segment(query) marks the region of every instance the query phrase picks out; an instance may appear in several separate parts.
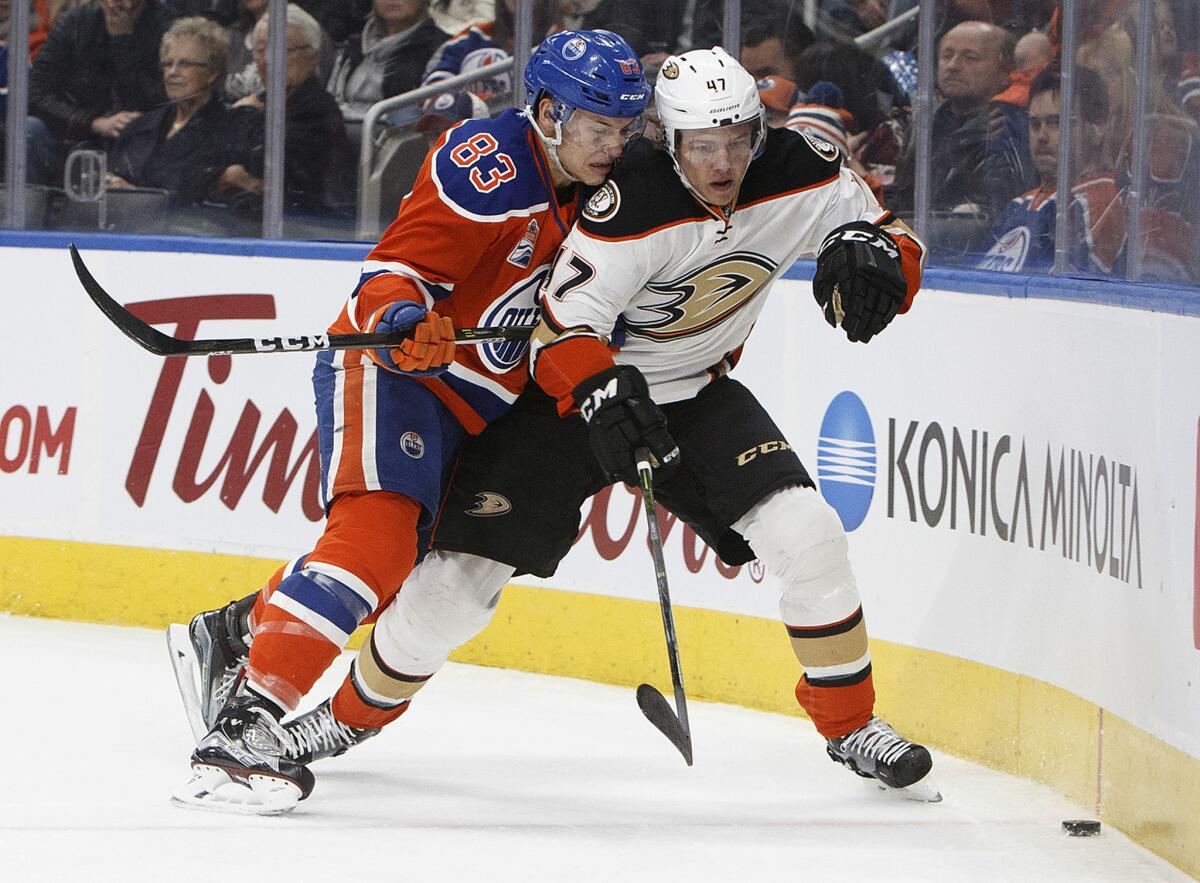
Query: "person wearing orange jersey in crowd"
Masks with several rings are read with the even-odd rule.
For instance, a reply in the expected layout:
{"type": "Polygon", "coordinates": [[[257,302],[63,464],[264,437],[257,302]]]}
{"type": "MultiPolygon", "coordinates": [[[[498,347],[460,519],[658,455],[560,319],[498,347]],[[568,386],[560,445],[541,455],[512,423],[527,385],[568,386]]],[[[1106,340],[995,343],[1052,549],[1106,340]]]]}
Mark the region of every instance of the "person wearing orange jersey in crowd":
{"type": "MultiPolygon", "coordinates": [[[[534,295],[576,216],[581,186],[599,186],[638,129],[650,93],[633,50],[619,36],[603,30],[558,33],[538,46],[525,71],[526,107],[489,119],[468,120],[449,130],[431,151],[397,217],[363,264],[361,277],[330,332],[410,333],[410,338],[390,350],[322,352],[314,371],[326,528],[312,551],[281,568],[258,595],[197,616],[187,630],[169,632],[169,642],[194,730],[206,731],[191,757],[192,776],[172,797],[181,805],[267,814],[288,811],[311,792],[315,780],[279,720],[307,693],[359,624],[389,603],[424,550],[423,538],[437,512],[449,470],[461,443],[508,410],[526,382],[525,341],[455,347],[454,327],[524,324],[536,317],[534,295]]],[[[422,679],[388,662],[369,644],[331,704],[342,726],[375,729],[401,715],[422,679]]]]}

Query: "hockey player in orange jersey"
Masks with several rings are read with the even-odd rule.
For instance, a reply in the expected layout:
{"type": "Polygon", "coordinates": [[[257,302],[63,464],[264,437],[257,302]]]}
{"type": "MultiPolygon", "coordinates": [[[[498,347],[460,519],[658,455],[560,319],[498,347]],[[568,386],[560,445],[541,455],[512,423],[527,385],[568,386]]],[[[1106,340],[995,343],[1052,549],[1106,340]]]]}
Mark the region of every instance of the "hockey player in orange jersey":
{"type": "MultiPolygon", "coordinates": [[[[449,130],[430,152],[397,217],[366,259],[359,281],[330,332],[411,332],[411,339],[393,350],[322,352],[313,373],[327,525],[314,550],[280,570],[254,601],[199,615],[186,632],[173,631],[168,638],[185,698],[190,685],[189,662],[211,672],[214,652],[241,655],[251,627],[255,638],[236,686],[205,682],[204,697],[194,697],[203,736],[191,757],[192,777],[172,797],[182,805],[260,813],[286,812],[312,791],[313,775],[284,751],[287,735],[279,722],[337,656],[358,624],[388,604],[422,552],[422,540],[438,508],[447,474],[461,442],[510,408],[527,380],[526,342],[454,347],[454,327],[524,324],[536,318],[534,295],[577,214],[581,185],[600,185],[639,127],[649,92],[633,49],[609,31],[567,31],[548,37],[535,51],[524,73],[528,107],[491,119],[467,121],[449,130]]],[[[358,728],[377,727],[405,711],[404,699],[423,679],[359,663],[333,702],[341,721],[358,728]]]]}

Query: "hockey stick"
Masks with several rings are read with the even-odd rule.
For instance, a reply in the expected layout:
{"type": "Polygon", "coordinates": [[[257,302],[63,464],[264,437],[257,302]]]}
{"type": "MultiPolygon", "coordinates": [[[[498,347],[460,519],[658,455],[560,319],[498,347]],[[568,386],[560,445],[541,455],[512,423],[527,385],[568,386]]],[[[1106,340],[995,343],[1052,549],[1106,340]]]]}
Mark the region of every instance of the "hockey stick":
{"type": "MultiPolygon", "coordinates": [[[[71,244],[69,249],[77,276],[91,299],[116,327],[145,349],[159,356],[188,356],[383,348],[396,346],[406,338],[406,333],[317,334],[286,337],[183,340],[162,333],[127,310],[104,290],[87,269],[75,245],[71,244]]],[[[534,329],[533,324],[491,327],[464,327],[455,330],[455,342],[472,344],[503,340],[527,340],[534,329]]]]}
{"type": "Polygon", "coordinates": [[[647,520],[669,662],[677,713],[657,689],[646,683],[639,685],[636,694],[639,707],[650,722],[663,733],[680,752],[689,767],[693,764],[692,744],[671,604],[662,547],[662,541],[657,518],[649,451],[642,446],[636,450],[637,467],[647,520]]]}

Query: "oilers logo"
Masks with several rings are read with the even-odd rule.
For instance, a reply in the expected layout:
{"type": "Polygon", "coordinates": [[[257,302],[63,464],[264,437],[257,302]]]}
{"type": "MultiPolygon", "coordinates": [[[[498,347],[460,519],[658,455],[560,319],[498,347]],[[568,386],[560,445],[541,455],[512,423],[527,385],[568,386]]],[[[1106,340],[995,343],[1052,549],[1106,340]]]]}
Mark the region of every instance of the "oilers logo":
{"type": "Polygon", "coordinates": [[[819,430],[817,459],[818,483],[822,496],[837,511],[846,531],[852,531],[862,524],[870,507],[876,481],[877,449],[870,417],[861,399],[848,389],[838,394],[827,408],[819,430]]]}
{"type": "Polygon", "coordinates": [[[410,431],[404,433],[400,439],[400,446],[404,453],[411,458],[415,459],[419,459],[423,457],[425,450],[425,444],[423,438],[416,432],[410,431]]]}
{"type": "Polygon", "coordinates": [[[564,58],[569,61],[575,61],[582,57],[586,51],[587,47],[585,42],[582,38],[576,37],[566,42],[561,49],[561,53],[564,58]]]}
{"type": "Polygon", "coordinates": [[[1018,226],[1004,233],[986,254],[979,264],[979,268],[1003,272],[1017,272],[1022,269],[1029,254],[1032,237],[1030,229],[1025,226],[1018,226]]]}
{"type": "MultiPolygon", "coordinates": [[[[484,310],[480,317],[480,325],[487,327],[502,327],[537,323],[540,311],[534,297],[550,268],[547,264],[503,294],[484,310]]],[[[492,373],[502,374],[515,368],[525,357],[528,350],[528,340],[508,340],[504,341],[492,341],[476,347],[482,361],[492,373]]]]}
{"type": "Polygon", "coordinates": [[[540,228],[536,219],[531,218],[521,239],[508,256],[507,262],[521,268],[527,268],[532,260],[540,228]]]}

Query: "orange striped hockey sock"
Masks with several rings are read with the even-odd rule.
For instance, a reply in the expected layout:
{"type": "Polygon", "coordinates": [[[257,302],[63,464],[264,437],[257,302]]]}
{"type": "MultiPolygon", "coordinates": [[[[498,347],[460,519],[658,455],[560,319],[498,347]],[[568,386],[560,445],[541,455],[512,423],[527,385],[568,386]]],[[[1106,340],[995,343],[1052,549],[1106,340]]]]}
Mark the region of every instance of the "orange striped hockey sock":
{"type": "Polygon", "coordinates": [[[359,623],[394,594],[412,566],[416,553],[416,527],[421,508],[417,502],[396,493],[378,491],[358,494],[342,494],[333,501],[325,531],[310,554],[273,587],[270,582],[264,590],[266,603],[256,607],[255,628],[246,679],[252,688],[285,709],[293,709],[340,652],[359,623]]]}
{"type": "Polygon", "coordinates": [[[373,633],[371,639],[365,644],[352,664],[351,670],[334,696],[331,707],[334,717],[341,722],[357,728],[379,728],[398,718],[408,709],[412,696],[432,677],[432,673],[412,675],[396,671],[383,662],[376,648],[373,633]]]}

